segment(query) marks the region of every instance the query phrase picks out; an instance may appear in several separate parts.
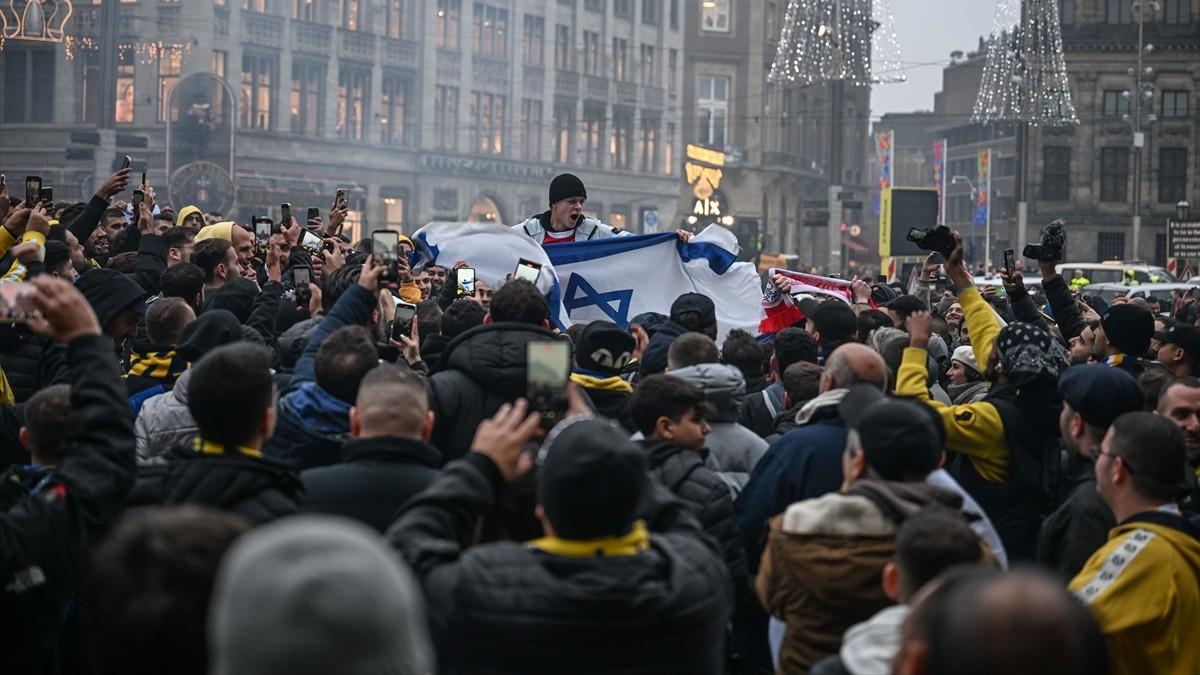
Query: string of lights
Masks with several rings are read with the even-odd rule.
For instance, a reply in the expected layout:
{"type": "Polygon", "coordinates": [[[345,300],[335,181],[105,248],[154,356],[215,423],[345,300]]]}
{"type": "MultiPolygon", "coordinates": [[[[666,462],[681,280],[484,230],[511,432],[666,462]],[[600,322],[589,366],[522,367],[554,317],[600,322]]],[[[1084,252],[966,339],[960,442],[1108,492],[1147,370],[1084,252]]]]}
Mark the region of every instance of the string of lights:
{"type": "Polygon", "coordinates": [[[867,86],[880,83],[905,81],[906,77],[900,58],[900,52],[889,0],[789,0],[785,14],[777,51],[768,78],[771,83],[806,86],[817,83],[840,80],[854,86],[867,86]]]}
{"type": "Polygon", "coordinates": [[[994,17],[993,27],[986,44],[986,60],[972,117],[973,122],[987,123],[1005,121],[1025,122],[1031,125],[1061,126],[1079,124],[1079,119],[1073,103],[1065,61],[1057,1],[1053,0],[1024,0],[1024,13],[1021,0],[999,0],[994,17]]]}

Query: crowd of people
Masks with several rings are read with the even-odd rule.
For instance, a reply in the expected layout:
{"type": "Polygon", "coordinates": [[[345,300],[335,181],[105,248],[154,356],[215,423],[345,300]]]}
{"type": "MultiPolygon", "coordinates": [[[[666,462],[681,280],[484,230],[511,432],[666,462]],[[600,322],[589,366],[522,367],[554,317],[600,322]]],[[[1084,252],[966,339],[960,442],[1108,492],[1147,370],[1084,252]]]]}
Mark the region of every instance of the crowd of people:
{"type": "MultiPolygon", "coordinates": [[[[0,452],[6,472],[0,482],[0,673],[122,674],[765,673],[948,675],[952,674],[1200,673],[1200,330],[1191,293],[1152,308],[1142,299],[1079,297],[1049,261],[1037,261],[1043,297],[1029,295],[1020,269],[1002,270],[1004,294],[976,289],[959,238],[942,265],[927,260],[916,288],[854,280],[851,299],[795,293],[786,275],[763,282],[795,320],[769,336],[720,329],[713,298],[691,292],[622,326],[605,320],[556,327],[546,297],[526,279],[466,290],[451,269],[380,263],[379,251],[342,235],[346,211],[337,200],[325,219],[275,222],[269,237],[193,205],[159,205],[146,184],[136,204],[116,200],[133,186],[126,168],[110,177],[87,204],[26,203],[0,192],[0,452]],[[529,392],[529,344],[566,343],[572,357],[560,400],[529,392]],[[416,306],[412,321],[396,318],[405,302],[416,306]]],[[[551,184],[549,210],[517,227],[544,246],[620,234],[581,215],[587,191],[569,175],[551,184]]]]}

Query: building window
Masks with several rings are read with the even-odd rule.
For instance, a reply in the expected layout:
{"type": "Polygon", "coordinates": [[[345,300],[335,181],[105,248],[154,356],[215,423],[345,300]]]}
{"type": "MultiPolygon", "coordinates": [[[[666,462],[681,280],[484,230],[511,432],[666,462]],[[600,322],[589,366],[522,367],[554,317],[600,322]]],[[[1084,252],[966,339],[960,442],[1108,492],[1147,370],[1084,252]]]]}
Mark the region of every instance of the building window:
{"type": "Polygon", "coordinates": [[[677,94],[677,83],[678,50],[673,48],[668,51],[667,78],[667,87],[669,95],[673,97],[677,94]]]}
{"type": "Polygon", "coordinates": [[[507,54],[508,10],[480,3],[474,3],[473,34],[473,53],[483,56],[498,59],[507,59],[507,54]]]}
{"type": "Polygon", "coordinates": [[[641,149],[640,170],[644,173],[655,173],[657,168],[657,140],[660,123],[659,118],[644,116],[641,121],[639,144],[641,149]]]}
{"type": "Polygon", "coordinates": [[[321,105],[323,98],[322,93],[325,76],[325,68],[322,64],[307,63],[295,61],[292,67],[292,80],[290,106],[290,129],[292,133],[319,137],[321,128],[321,105]]]}
{"type": "Polygon", "coordinates": [[[585,0],[584,4],[585,10],[603,13],[605,10],[605,4],[604,0],[585,0]]]}
{"type": "Polygon", "coordinates": [[[612,45],[613,78],[618,81],[626,81],[628,54],[628,44],[626,39],[620,38],[613,38],[612,45]]]}
{"type": "Polygon", "coordinates": [[[555,47],[555,66],[557,70],[570,71],[571,37],[571,33],[570,26],[562,24],[556,24],[555,47]]]}
{"type": "Polygon", "coordinates": [[[555,161],[561,164],[571,163],[571,146],[575,125],[575,104],[571,102],[555,103],[554,112],[555,134],[555,161]]]}
{"type": "Polygon", "coordinates": [[[1048,146],[1043,148],[1043,166],[1042,199],[1046,201],[1069,201],[1070,188],[1071,148],[1062,146],[1048,146]]]}
{"type": "Polygon", "coordinates": [[[602,154],[605,120],[605,107],[601,106],[585,106],[582,130],[582,140],[585,153],[584,163],[590,166],[602,166],[602,154]]]}
{"type": "Polygon", "coordinates": [[[1164,0],[1164,12],[1163,21],[1168,24],[1178,24],[1185,25],[1191,22],[1191,0],[1164,0]]]}
{"type": "Polygon", "coordinates": [[[584,73],[587,75],[599,75],[600,65],[600,38],[599,33],[585,30],[583,33],[584,41],[584,73]]]}
{"type": "Polygon", "coordinates": [[[542,104],[539,99],[522,99],[521,116],[522,138],[521,154],[522,158],[530,160],[541,160],[541,144],[542,104]]]}
{"type": "Polygon", "coordinates": [[[1058,0],[1059,5],[1060,23],[1064,25],[1069,25],[1075,23],[1075,0],[1058,0]]]}
{"type": "Polygon", "coordinates": [[[614,14],[616,17],[625,18],[630,18],[632,15],[632,6],[633,0],[613,0],[614,14]]]}
{"type": "Polygon", "coordinates": [[[1125,234],[1122,232],[1099,232],[1097,240],[1097,260],[1101,261],[1110,260],[1120,260],[1124,258],[1124,244],[1125,234]]]}
{"type": "Polygon", "coordinates": [[[1122,96],[1123,92],[1119,90],[1104,90],[1102,100],[1103,103],[1102,112],[1104,116],[1119,116],[1128,113],[1130,109],[1128,97],[1122,96]]]}
{"type": "MultiPolygon", "coordinates": [[[[268,0],[243,0],[242,5],[242,9],[246,11],[251,11],[259,13],[266,13],[267,9],[266,5],[268,0]]],[[[126,0],[122,0],[124,3],[126,0]]]]}
{"type": "Polygon", "coordinates": [[[642,23],[649,25],[657,25],[659,20],[661,0],[642,0],[642,23]]]}
{"type": "Polygon", "coordinates": [[[385,0],[386,16],[385,15],[386,24],[386,35],[391,38],[397,39],[401,39],[405,37],[407,6],[408,0],[385,0]]]}
{"type": "Polygon", "coordinates": [[[96,124],[99,120],[100,100],[101,96],[100,87],[102,80],[99,75],[99,51],[87,50],[79,52],[81,61],[80,122],[87,124],[96,124]]]}
{"type": "Polygon", "coordinates": [[[241,108],[241,126],[245,128],[266,130],[271,128],[271,105],[273,97],[275,62],[272,57],[244,54],[242,63],[241,108]]]}
{"type": "Polygon", "coordinates": [[[641,81],[644,86],[652,86],[656,84],[655,79],[655,65],[654,61],[655,53],[655,47],[651,44],[643,44],[641,47],[641,81]]]}
{"type": "Polygon", "coordinates": [[[458,91],[456,87],[436,85],[434,95],[434,131],[436,146],[441,149],[454,150],[457,146],[457,139],[458,91]]]}
{"type": "Polygon", "coordinates": [[[1130,24],[1133,22],[1132,11],[1132,2],[1129,0],[1106,0],[1106,23],[1111,24],[1130,24]]]}
{"type": "MultiPolygon", "coordinates": [[[[213,83],[211,100],[212,104],[210,120],[217,125],[222,125],[226,123],[225,115],[226,109],[226,89],[221,83],[213,83]]],[[[228,53],[222,50],[213,50],[212,67],[212,73],[222,80],[226,79],[228,59],[228,53]]]]}
{"type": "Polygon", "coordinates": [[[717,32],[728,33],[730,29],[730,10],[731,0],[704,0],[701,4],[701,30],[708,32],[717,32]]]}
{"type": "Polygon", "coordinates": [[[394,145],[407,145],[407,103],[409,95],[409,80],[401,77],[389,76],[382,79],[382,96],[380,113],[381,137],[383,143],[394,145]]]}
{"type": "Polygon", "coordinates": [[[1189,114],[1189,92],[1185,90],[1165,90],[1162,94],[1162,106],[1161,110],[1163,118],[1186,118],[1189,114]]]}
{"type": "Polygon", "coordinates": [[[503,139],[506,96],[480,92],[471,92],[468,127],[471,131],[472,152],[498,155],[503,153],[503,139]]]}
{"type": "Polygon", "coordinates": [[[631,169],[632,142],[633,136],[633,115],[629,112],[614,112],[612,122],[609,151],[611,168],[623,170],[631,169]]]}
{"type": "Polygon", "coordinates": [[[679,19],[680,15],[679,8],[679,0],[669,0],[669,25],[672,30],[677,30],[679,27],[679,19]]]}
{"type": "Polygon", "coordinates": [[[666,123],[664,151],[664,174],[669,175],[674,175],[675,169],[675,129],[676,125],[673,123],[666,123]]]}
{"type": "Polygon", "coordinates": [[[395,196],[388,196],[383,198],[384,229],[403,233],[406,220],[406,215],[405,211],[406,201],[404,197],[399,195],[395,196]]]}
{"type": "Polygon", "coordinates": [[[541,67],[544,63],[543,48],[545,19],[540,16],[525,14],[524,19],[524,25],[522,47],[523,62],[527,64],[541,67]]]}
{"type": "MultiPolygon", "coordinates": [[[[54,98],[55,51],[47,49],[25,50],[14,49],[11,42],[4,53],[4,62],[2,89],[0,93],[0,103],[3,109],[3,121],[14,123],[51,123],[54,98]]],[[[131,100],[129,120],[132,123],[132,104],[131,100]]],[[[132,58],[132,50],[128,50],[132,58]]]]}
{"type": "Polygon", "coordinates": [[[461,0],[437,0],[437,9],[435,13],[435,19],[436,45],[440,47],[455,49],[459,49],[459,40],[461,0]]]}
{"type": "Polygon", "coordinates": [[[118,50],[118,60],[116,86],[115,123],[120,124],[130,124],[134,122],[135,102],[135,71],[136,55],[132,49],[118,50]]]}
{"type": "Polygon", "coordinates": [[[337,129],[339,137],[352,140],[363,140],[365,132],[366,109],[370,82],[370,72],[356,68],[342,68],[339,73],[338,84],[338,106],[337,129]]]}
{"type": "Polygon", "coordinates": [[[298,20],[309,22],[317,22],[317,11],[316,0],[293,0],[292,5],[292,18],[298,20]]]}
{"type": "Polygon", "coordinates": [[[698,140],[702,144],[718,148],[725,148],[728,112],[729,78],[720,76],[700,76],[697,107],[698,111],[698,140]]]}
{"type": "Polygon", "coordinates": [[[1160,147],[1158,187],[1158,199],[1159,203],[1173,204],[1186,199],[1187,183],[1187,148],[1160,147]]]}
{"type": "Polygon", "coordinates": [[[342,25],[345,29],[355,31],[360,30],[362,23],[362,6],[363,0],[341,0],[342,16],[342,25]]]}
{"type": "Polygon", "coordinates": [[[1100,200],[1107,202],[1126,202],[1129,167],[1129,153],[1126,147],[1106,147],[1101,149],[1101,189],[1100,200]]]}

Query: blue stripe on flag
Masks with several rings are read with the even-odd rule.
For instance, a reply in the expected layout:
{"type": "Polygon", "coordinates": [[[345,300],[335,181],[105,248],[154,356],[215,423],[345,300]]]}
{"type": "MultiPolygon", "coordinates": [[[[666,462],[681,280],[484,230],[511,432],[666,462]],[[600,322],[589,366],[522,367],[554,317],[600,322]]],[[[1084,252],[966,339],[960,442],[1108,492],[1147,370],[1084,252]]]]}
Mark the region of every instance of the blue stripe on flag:
{"type": "Polygon", "coordinates": [[[554,266],[568,265],[597,259],[645,248],[674,240],[681,259],[685,262],[700,259],[707,260],[711,269],[718,274],[724,274],[736,261],[736,254],[714,243],[706,242],[684,243],[678,240],[676,233],[660,233],[658,234],[625,236],[555,245],[545,247],[546,254],[554,266]]]}

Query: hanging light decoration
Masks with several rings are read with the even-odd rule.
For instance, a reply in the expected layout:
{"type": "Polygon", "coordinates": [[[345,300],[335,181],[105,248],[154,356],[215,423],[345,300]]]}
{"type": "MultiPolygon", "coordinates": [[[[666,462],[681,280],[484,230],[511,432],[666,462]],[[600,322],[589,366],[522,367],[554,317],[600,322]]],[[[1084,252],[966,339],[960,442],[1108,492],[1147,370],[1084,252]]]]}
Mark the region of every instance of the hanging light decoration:
{"type": "Polygon", "coordinates": [[[768,78],[773,83],[807,86],[815,83],[840,80],[859,87],[878,83],[904,81],[906,76],[902,67],[889,0],[789,0],[785,14],[777,51],[768,78]]]}
{"type": "Polygon", "coordinates": [[[17,40],[58,43],[63,42],[65,35],[65,27],[73,12],[72,0],[7,0],[0,8],[0,43],[9,40],[17,40]]]}
{"type": "Polygon", "coordinates": [[[986,43],[986,60],[971,122],[1017,121],[1037,125],[1061,126],[1080,123],[1073,104],[1065,62],[1057,0],[1025,0],[1026,8],[1022,21],[1022,0],[998,0],[992,30],[986,43]]]}

